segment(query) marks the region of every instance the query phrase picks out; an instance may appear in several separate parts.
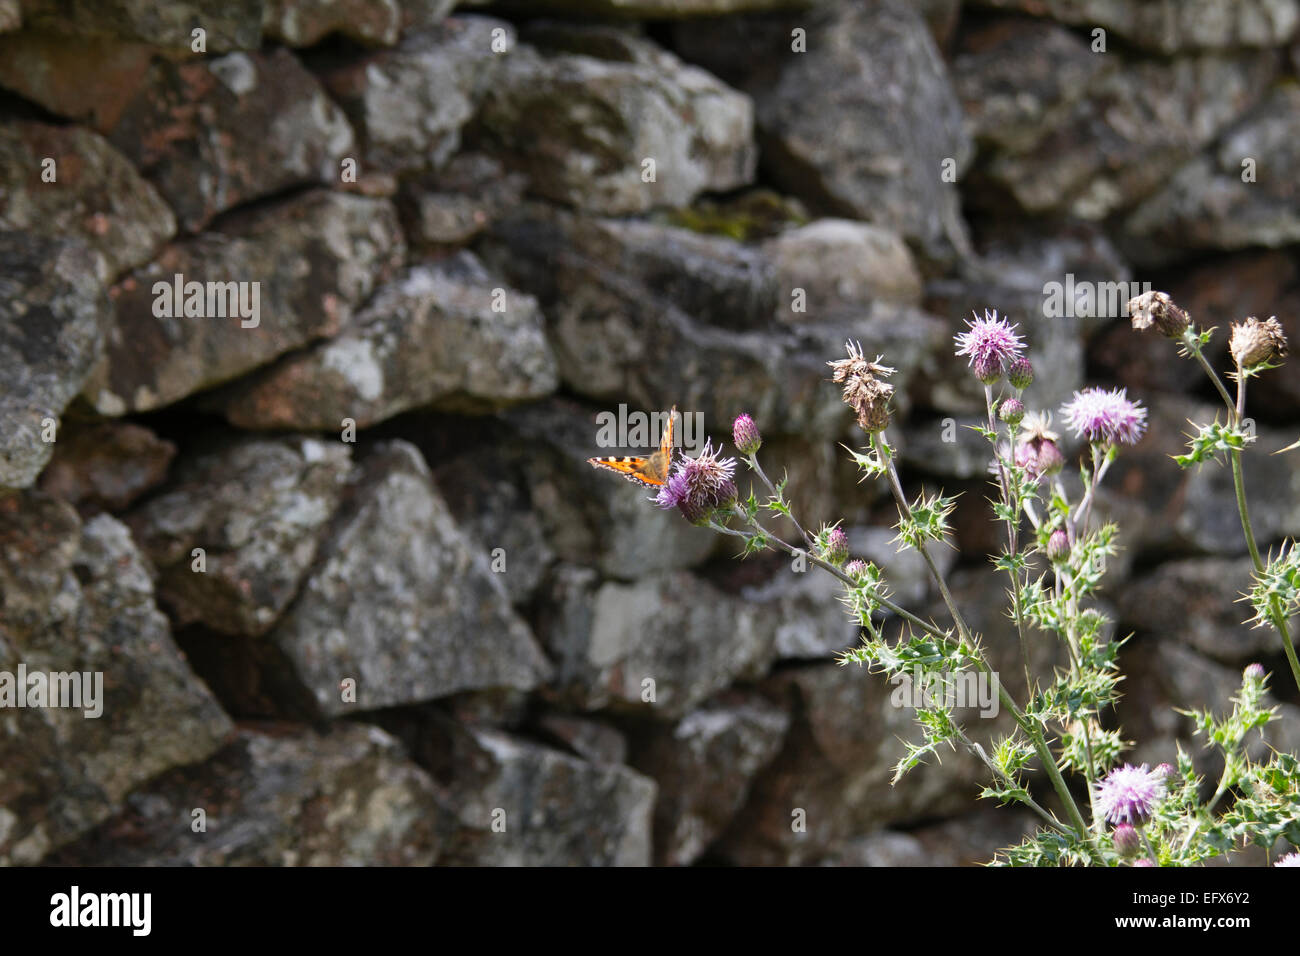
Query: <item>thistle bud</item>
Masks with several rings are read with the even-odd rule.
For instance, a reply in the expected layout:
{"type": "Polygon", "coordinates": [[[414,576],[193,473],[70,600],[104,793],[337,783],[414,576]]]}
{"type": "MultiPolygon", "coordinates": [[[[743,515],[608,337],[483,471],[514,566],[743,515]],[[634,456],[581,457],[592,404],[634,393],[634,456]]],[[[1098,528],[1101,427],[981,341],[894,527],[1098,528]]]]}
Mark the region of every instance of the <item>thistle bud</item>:
{"type": "Polygon", "coordinates": [[[1243,677],[1247,680],[1256,683],[1263,681],[1266,675],[1265,669],[1258,662],[1249,664],[1244,670],[1243,677]]]}
{"type": "Polygon", "coordinates": [[[986,385],[996,384],[1001,378],[1003,373],[1002,360],[996,355],[982,355],[976,357],[972,363],[973,371],[980,382],[986,385]]]}
{"type": "Polygon", "coordinates": [[[1175,768],[1170,764],[1166,762],[1157,765],[1156,770],[1159,773],[1163,774],[1166,778],[1174,776],[1175,772],[1175,768]]]}
{"type": "Polygon", "coordinates": [[[868,570],[868,563],[860,559],[855,559],[847,563],[844,569],[845,573],[856,580],[866,574],[868,570]]]}
{"type": "Polygon", "coordinates": [[[1015,359],[1006,370],[1007,378],[1012,387],[1018,390],[1022,390],[1028,387],[1034,381],[1034,373],[1032,365],[1027,358],[1022,356],[1015,359]]]}
{"type": "Polygon", "coordinates": [[[1070,551],[1070,546],[1067,532],[1062,528],[1058,528],[1051,533],[1047,546],[1047,555],[1050,561],[1055,564],[1064,562],[1068,558],[1070,551]]]}
{"type": "Polygon", "coordinates": [[[828,533],[822,556],[825,560],[834,565],[839,566],[847,559],[849,548],[847,536],[842,528],[835,527],[828,533]]]}
{"type": "Polygon", "coordinates": [[[1158,332],[1167,337],[1174,339],[1180,338],[1189,325],[1189,318],[1187,313],[1176,305],[1165,292],[1150,291],[1128,300],[1127,307],[1134,329],[1145,330],[1154,326],[1158,332]]]}
{"type": "Polygon", "coordinates": [[[680,499],[676,505],[681,514],[690,524],[698,526],[707,525],[714,509],[698,499],[688,496],[680,499]]]}
{"type": "Polygon", "coordinates": [[[1122,823],[1115,828],[1112,834],[1112,838],[1115,849],[1124,858],[1133,858],[1141,851],[1141,841],[1140,836],[1136,828],[1130,824],[1122,823]]]}
{"type": "Polygon", "coordinates": [[[1284,358],[1287,354],[1288,344],[1281,325],[1274,316],[1262,322],[1254,317],[1248,317],[1244,322],[1233,325],[1229,345],[1230,353],[1239,367],[1248,368],[1278,358],[1284,358]]]}
{"type": "Polygon", "coordinates": [[[1038,450],[1037,460],[1039,473],[1043,475],[1053,475],[1060,471],[1065,463],[1064,457],[1055,441],[1048,439],[1042,442],[1038,450]]]}
{"type": "Polygon", "coordinates": [[[1013,426],[1020,424],[1025,414],[1025,407],[1021,401],[1013,397],[1005,399],[1001,404],[998,411],[999,419],[1013,426]]]}
{"type": "Polygon", "coordinates": [[[736,448],[744,455],[749,456],[757,453],[761,446],[761,436],[752,418],[747,414],[742,414],[735,419],[733,426],[733,441],[736,448]]]}

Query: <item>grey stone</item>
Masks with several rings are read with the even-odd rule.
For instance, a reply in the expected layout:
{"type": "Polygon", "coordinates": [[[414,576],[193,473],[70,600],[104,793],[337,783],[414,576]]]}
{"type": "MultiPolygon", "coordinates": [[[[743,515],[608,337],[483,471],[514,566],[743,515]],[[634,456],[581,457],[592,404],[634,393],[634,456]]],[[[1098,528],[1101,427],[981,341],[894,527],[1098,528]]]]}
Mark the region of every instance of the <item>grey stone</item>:
{"type": "Polygon", "coordinates": [[[0,735],[0,863],[32,865],[113,814],[130,791],[168,769],[202,760],[218,748],[232,726],[205,686],[188,669],[156,604],[147,566],[124,525],[103,514],[83,526],[71,506],[34,491],[0,501],[0,585],[6,598],[0,617],[0,670],[13,677],[22,666],[30,678],[37,673],[80,673],[87,682],[78,706],[5,706],[0,735]],[[94,708],[87,694],[98,693],[94,708]]]}
{"type": "Polygon", "coordinates": [[[1235,249],[1254,246],[1279,247],[1300,241],[1300,201],[1293,173],[1300,161],[1300,150],[1296,144],[1300,126],[1300,90],[1290,84],[1278,86],[1262,104],[1212,150],[1181,167],[1161,190],[1137,208],[1124,224],[1142,257],[1164,258],[1170,249],[1235,249]]]}
{"type": "Polygon", "coordinates": [[[764,252],[771,261],[778,281],[777,320],[791,322],[852,319],[867,311],[876,299],[920,307],[923,283],[911,254],[901,236],[878,226],[838,219],[823,219],[783,233],[764,243],[764,252]],[[806,296],[805,311],[795,312],[792,306],[798,289],[806,296]]]}
{"type": "Polygon", "coordinates": [[[557,388],[556,368],[536,299],[495,279],[471,253],[463,252],[447,260],[409,267],[380,289],[334,338],[291,356],[216,400],[232,424],[246,428],[339,429],[346,418],[363,428],[404,411],[437,404],[449,408],[486,410],[544,396],[557,388]]]}
{"type": "Polygon", "coordinates": [[[519,202],[526,184],[525,176],[507,172],[499,161],[481,154],[459,153],[441,170],[434,174],[404,179],[399,203],[407,233],[413,244],[439,247],[463,245],[482,233],[492,221],[519,202]]]}
{"type": "Polygon", "coordinates": [[[964,34],[960,51],[952,63],[953,82],[964,109],[968,127],[975,138],[997,150],[1018,151],[1028,150],[1064,118],[1069,108],[1085,95],[1100,73],[1116,66],[1114,58],[1092,53],[1087,42],[1072,32],[1055,24],[1018,18],[994,21],[964,34]]]}
{"type": "Polygon", "coordinates": [[[697,860],[743,805],[754,775],[776,756],[790,721],[789,714],[757,695],[729,693],[691,712],[672,727],[656,728],[651,736],[638,742],[631,757],[632,765],[655,780],[659,788],[655,811],[655,862],[660,865],[688,865],[697,860]]]}
{"type": "Polygon", "coordinates": [[[1122,624],[1145,635],[1173,638],[1208,656],[1226,663],[1243,665],[1263,655],[1281,653],[1281,643],[1276,633],[1268,626],[1256,628],[1245,622],[1253,613],[1249,604],[1239,600],[1252,586],[1253,565],[1249,558],[1203,558],[1171,561],[1161,564],[1150,574],[1130,582],[1121,593],[1119,604],[1122,624]]]}
{"type": "Polygon", "coordinates": [[[552,200],[601,214],[640,213],[659,206],[683,206],[705,190],[724,191],[748,184],[754,176],[753,108],[750,100],[705,72],[642,40],[629,36],[618,41],[615,60],[582,53],[543,53],[522,44],[507,57],[495,82],[485,93],[479,120],[484,147],[497,152],[512,166],[529,174],[531,191],[552,200]],[[652,179],[646,160],[654,163],[652,179]]]}
{"type": "MultiPolygon", "coordinates": [[[[779,672],[764,682],[766,691],[791,701],[793,721],[780,754],[755,780],[748,801],[714,847],[720,858],[735,865],[804,865],[822,860],[847,839],[899,821],[954,812],[968,806],[979,786],[981,764],[967,752],[942,753],[942,762],[930,760],[890,786],[894,765],[905,753],[901,740],[919,737],[912,709],[894,706],[890,699],[894,690],[880,677],[862,669],[826,664],[779,672]]],[[[983,739],[989,727],[968,727],[975,739],[983,739]]]]}
{"type": "Polygon", "coordinates": [[[600,581],[590,569],[563,567],[557,570],[552,592],[553,607],[546,609],[538,634],[557,667],[548,692],[561,704],[585,710],[609,709],[672,722],[735,681],[758,679],[766,670],[774,654],[775,625],[764,607],[726,594],[684,571],[655,574],[627,584],[600,581]]]}
{"type": "MultiPolygon", "coordinates": [[[[1193,736],[1193,719],[1180,712],[1192,709],[1207,710],[1220,719],[1232,711],[1231,698],[1241,690],[1242,672],[1213,662],[1176,640],[1168,638],[1134,641],[1121,651],[1120,665],[1126,676],[1126,692],[1116,711],[1126,737],[1135,741],[1137,746],[1123,758],[1132,764],[1176,763],[1178,743],[1193,759],[1198,773],[1206,780],[1203,797],[1211,793],[1224,765],[1218,749],[1207,748],[1205,736],[1193,736]]],[[[1271,748],[1295,753],[1300,741],[1300,707],[1287,703],[1277,704],[1277,719],[1249,735],[1244,750],[1252,760],[1267,761],[1271,748]]],[[[1290,682],[1290,675],[1284,668],[1272,680],[1290,682]]],[[[1273,704],[1271,695],[1265,697],[1265,706],[1273,704]]]]}
{"type": "Polygon", "coordinates": [[[211,52],[258,49],[261,39],[261,0],[187,0],[175,3],[159,3],[154,0],[117,0],[109,4],[95,0],[21,0],[25,27],[80,36],[144,42],[163,47],[191,49],[194,29],[203,29],[206,49],[211,52]]]}
{"type": "Polygon", "coordinates": [[[1000,850],[1018,844],[1042,826],[1042,821],[1028,810],[1012,807],[998,807],[978,810],[937,823],[928,824],[903,832],[888,829],[850,840],[821,863],[838,866],[896,867],[976,866],[988,864],[1000,850]]]}
{"type": "Polygon", "coordinates": [[[590,763],[491,729],[469,728],[455,733],[450,759],[459,772],[447,791],[460,823],[439,862],[454,865],[493,866],[643,866],[651,863],[651,822],[656,793],[655,782],[624,766],[590,763]],[[495,821],[504,821],[504,832],[494,828],[495,821]]]}
{"type": "Polygon", "coordinates": [[[1294,0],[1111,0],[978,0],[972,6],[988,6],[1048,16],[1072,26],[1111,30],[1128,42],[1164,53],[1173,53],[1191,49],[1278,46],[1293,35],[1300,20],[1300,5],[1294,0]]]}
{"type": "Polygon", "coordinates": [[[0,490],[29,487],[53,454],[55,443],[44,440],[51,425],[57,430],[60,415],[78,392],[102,350],[109,309],[108,298],[95,276],[102,263],[97,255],[77,240],[59,240],[21,232],[0,232],[0,329],[0,376],[6,384],[0,403],[0,490]]]}
{"type": "Polygon", "coordinates": [[[539,719],[540,728],[563,743],[578,756],[592,764],[627,764],[627,739],[621,732],[601,721],[560,714],[548,714],[539,719]]]}
{"type": "Polygon", "coordinates": [[[398,41],[403,23],[402,0],[263,0],[262,28],[265,38],[294,47],[312,46],[328,35],[336,33],[363,43],[390,46],[398,41]]]}
{"type": "Polygon", "coordinates": [[[954,178],[943,177],[946,163],[954,177],[964,170],[973,153],[959,103],[933,38],[921,16],[909,4],[886,0],[868,4],[836,4],[803,15],[763,19],[724,19],[678,27],[675,36],[683,56],[710,69],[754,98],[764,168],[777,186],[807,201],[816,213],[860,219],[900,232],[936,258],[947,259],[968,246],[954,178]],[[805,30],[807,52],[793,50],[792,29],[805,30]]]}
{"type": "Polygon", "coordinates": [[[348,445],[305,437],[243,438],[218,441],[183,458],[169,487],[134,510],[126,518],[140,544],[158,570],[159,596],[179,624],[200,622],[219,633],[257,635],[269,630],[297,593],[302,580],[317,558],[318,546],[342,494],[350,460],[348,445]],[[195,548],[203,548],[203,571],[196,570],[195,548]]]}
{"type": "Polygon", "coordinates": [[[176,230],[175,217],[154,188],[137,174],[128,161],[103,138],[88,130],[21,121],[0,125],[0,229],[25,231],[55,239],[77,236],[103,257],[95,272],[105,284],[124,271],[148,262],[176,230]],[[56,179],[45,182],[47,168],[56,179]]]}
{"type": "MultiPolygon", "coordinates": [[[[116,315],[108,336],[105,359],[86,383],[85,396],[100,414],[111,415],[153,410],[240,376],[286,353],[335,334],[351,318],[353,309],[396,268],[405,250],[395,210],[387,201],[316,190],[226,220],[221,229],[169,245],[150,265],[133,273],[112,289],[116,315]],[[177,274],[185,284],[196,282],[218,289],[215,296],[205,295],[200,317],[181,311],[189,294],[174,295],[177,274]],[[250,284],[235,289],[242,307],[252,305],[255,287],[259,314],[245,319],[222,290],[231,282],[250,284]],[[160,295],[173,305],[171,317],[157,315],[160,295]]],[[[341,427],[337,417],[327,424],[331,430],[341,427]]]]}
{"type": "MultiPolygon", "coordinates": [[[[1223,408],[1169,396],[1150,402],[1150,425],[1144,441],[1120,454],[1106,478],[1106,487],[1119,489],[1140,502],[1147,516],[1127,540],[1126,548],[1156,552],[1232,556],[1247,553],[1239,518],[1231,470],[1226,463],[1209,462],[1184,471],[1169,456],[1187,453],[1187,435],[1196,431],[1189,422],[1207,423],[1227,417],[1223,408]]],[[[1256,440],[1243,454],[1243,472],[1253,528],[1260,545],[1300,533],[1300,473],[1286,455],[1270,454],[1296,440],[1294,432],[1262,426],[1257,426],[1256,440]]],[[[1147,401],[1147,396],[1130,393],[1129,397],[1147,401]]]]}
{"type": "Polygon", "coordinates": [[[546,311],[562,383],[581,395],[601,402],[624,401],[639,408],[665,408],[675,402],[681,410],[700,411],[715,435],[743,411],[752,415],[766,434],[836,437],[847,434],[853,417],[828,379],[826,362],[843,355],[845,339],[863,340],[897,369],[898,404],[905,404],[907,383],[921,360],[942,341],[941,324],[918,309],[878,299],[851,321],[809,323],[793,328],[780,326],[770,319],[773,299],[765,294],[751,299],[759,273],[744,265],[748,251],[742,244],[712,236],[707,244],[684,239],[678,252],[642,259],[634,254],[656,232],[666,243],[685,231],[662,226],[628,227],[617,221],[577,218],[529,206],[496,224],[483,254],[518,286],[535,291],[546,311]],[[663,260],[700,262],[684,250],[701,253],[712,249],[742,266],[732,269],[723,261],[710,270],[692,270],[702,280],[678,279],[659,290],[651,280],[663,260]],[[765,318],[769,327],[736,329],[713,323],[717,301],[752,303],[747,313],[765,318]]]}
{"type": "Polygon", "coordinates": [[[1166,62],[1122,59],[1116,69],[1101,74],[1086,96],[1066,112],[1059,123],[1027,149],[996,154],[987,166],[988,175],[1030,213],[1062,212],[1087,220],[1100,220],[1126,208],[1159,189],[1182,164],[1215,139],[1233,120],[1263,97],[1278,70],[1274,58],[1242,53],[1189,56],[1166,62]]]}
{"type": "Polygon", "coordinates": [[[126,809],[80,843],[67,848],[58,859],[61,864],[127,866],[427,866],[436,863],[454,820],[453,811],[443,802],[427,773],[409,761],[398,742],[378,728],[343,722],[323,733],[273,727],[242,730],[232,743],[203,764],[171,771],[142,787],[129,798],[126,809]],[[205,811],[206,832],[191,830],[195,808],[205,811]]]}
{"type": "Polygon", "coordinates": [[[484,17],[464,16],[450,18],[429,28],[408,33],[397,47],[377,52],[361,60],[325,72],[324,81],[357,129],[365,167],[399,174],[442,166],[461,144],[461,129],[473,115],[482,92],[497,85],[505,63],[515,55],[515,28],[503,21],[484,17]]]}
{"type": "Polygon", "coordinates": [[[524,622],[512,612],[503,585],[489,568],[485,555],[455,526],[418,450],[403,441],[379,445],[356,467],[340,510],[321,545],[298,598],[269,636],[321,713],[328,716],[430,700],[469,690],[504,687],[529,690],[545,680],[551,671],[524,622]],[[356,684],[355,702],[344,701],[339,685],[350,677],[356,684]]]}

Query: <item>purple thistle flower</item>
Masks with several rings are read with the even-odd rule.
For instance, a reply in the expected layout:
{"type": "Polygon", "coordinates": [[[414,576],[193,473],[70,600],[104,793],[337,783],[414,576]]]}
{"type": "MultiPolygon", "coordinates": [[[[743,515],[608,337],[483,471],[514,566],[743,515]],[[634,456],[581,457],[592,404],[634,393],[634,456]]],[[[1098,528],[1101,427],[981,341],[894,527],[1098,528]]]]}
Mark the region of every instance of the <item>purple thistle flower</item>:
{"type": "Polygon", "coordinates": [[[653,501],[660,508],[667,510],[678,506],[687,493],[686,480],[681,466],[683,462],[679,461],[675,470],[661,487],[653,501]]]}
{"type": "Polygon", "coordinates": [[[1046,413],[1030,413],[1025,416],[1021,425],[1021,433],[1016,447],[1015,464],[1028,472],[1030,478],[1036,480],[1059,471],[1064,466],[1064,457],[1057,444],[1058,434],[1051,429],[1051,416],[1046,413]]]}
{"type": "Polygon", "coordinates": [[[1113,824],[1128,823],[1140,825],[1148,820],[1155,806],[1166,794],[1165,775],[1158,767],[1156,771],[1149,770],[1147,763],[1136,767],[1127,764],[1113,770],[1098,784],[1096,793],[1098,810],[1113,824]]]}
{"type": "Polygon", "coordinates": [[[661,508],[677,507],[684,517],[693,524],[706,523],[712,511],[735,500],[737,492],[733,477],[736,463],[734,458],[719,458],[708,441],[705,446],[696,458],[684,457],[676,463],[674,472],[660,489],[654,501],[661,508]]]}
{"type": "Polygon", "coordinates": [[[1067,531],[1062,528],[1057,528],[1050,534],[1047,546],[1047,557],[1054,563],[1062,563],[1068,559],[1070,552],[1070,545],[1067,531]]]}
{"type": "Polygon", "coordinates": [[[1258,683],[1264,680],[1266,673],[1262,665],[1256,662],[1249,665],[1243,670],[1243,677],[1247,680],[1258,683]]]}
{"type": "Polygon", "coordinates": [[[1291,852],[1278,859],[1274,864],[1275,867],[1300,867],[1300,852],[1291,852]]]}
{"type": "Polygon", "coordinates": [[[1131,864],[1134,867],[1154,867],[1155,863],[1148,857],[1143,857],[1138,859],[1131,864]]]}
{"type": "Polygon", "coordinates": [[[990,312],[986,310],[983,318],[976,316],[974,321],[967,320],[968,330],[955,336],[954,341],[958,347],[955,354],[959,356],[969,356],[969,362],[982,382],[989,384],[996,381],[1010,365],[1022,356],[1024,345],[1022,339],[1014,331],[1018,326],[1009,324],[1004,318],[999,318],[996,311],[990,312]]]}
{"type": "Polygon", "coordinates": [[[1115,849],[1122,857],[1131,858],[1137,855],[1141,848],[1140,834],[1131,824],[1123,823],[1115,828],[1112,834],[1112,838],[1115,849]]]}
{"type": "Polygon", "coordinates": [[[761,436],[752,418],[747,414],[741,414],[733,422],[733,442],[736,448],[744,455],[749,456],[755,454],[761,446],[761,436]]]}
{"type": "Polygon", "coordinates": [[[1021,356],[1012,361],[1006,370],[1007,378],[1012,387],[1018,390],[1022,390],[1028,387],[1034,381],[1034,373],[1032,365],[1027,358],[1021,356]]]}
{"type": "Polygon", "coordinates": [[[1094,386],[1074,393],[1074,398],[1061,409],[1067,424],[1077,435],[1091,442],[1135,444],[1144,435],[1147,425],[1147,410],[1126,397],[1125,389],[1105,390],[1094,386]]]}
{"type": "Polygon", "coordinates": [[[1001,420],[1013,426],[1020,424],[1025,415],[1025,408],[1022,402],[1015,397],[1004,399],[998,409],[998,415],[1001,420]]]}
{"type": "Polygon", "coordinates": [[[846,533],[839,527],[834,527],[827,535],[825,549],[822,556],[825,560],[836,566],[840,565],[848,558],[849,544],[846,533]]]}
{"type": "Polygon", "coordinates": [[[845,573],[855,579],[867,573],[868,569],[868,563],[860,559],[855,559],[847,563],[844,569],[845,573]]]}

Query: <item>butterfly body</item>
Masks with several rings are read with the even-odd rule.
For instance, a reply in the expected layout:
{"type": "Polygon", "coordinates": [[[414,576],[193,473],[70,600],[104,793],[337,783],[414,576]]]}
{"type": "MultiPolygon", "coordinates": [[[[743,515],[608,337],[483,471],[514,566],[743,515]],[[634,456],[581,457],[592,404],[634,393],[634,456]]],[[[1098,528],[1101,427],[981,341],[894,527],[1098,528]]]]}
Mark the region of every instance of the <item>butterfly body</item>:
{"type": "Polygon", "coordinates": [[[658,487],[664,485],[667,481],[672,459],[674,434],[674,419],[677,406],[673,406],[657,451],[647,457],[633,456],[596,457],[588,458],[588,463],[595,467],[612,471],[631,481],[647,487],[658,487]]]}

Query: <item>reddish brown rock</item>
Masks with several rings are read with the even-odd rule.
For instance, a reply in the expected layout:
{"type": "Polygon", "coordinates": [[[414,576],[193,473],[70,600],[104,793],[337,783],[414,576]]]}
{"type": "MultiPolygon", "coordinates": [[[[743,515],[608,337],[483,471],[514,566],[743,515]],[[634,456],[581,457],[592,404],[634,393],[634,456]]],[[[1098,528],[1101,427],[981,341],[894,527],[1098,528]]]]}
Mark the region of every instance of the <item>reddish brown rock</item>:
{"type": "Polygon", "coordinates": [[[179,63],[155,61],[143,86],[126,108],[110,139],[129,156],[170,202],[185,230],[198,231],[219,213],[242,203],[300,184],[340,182],[341,160],[353,150],[353,133],[342,112],[325,94],[313,76],[285,49],[265,53],[234,53],[223,57],[179,63]]]}
{"type": "Polygon", "coordinates": [[[132,423],[107,421],[91,424],[72,423],[56,445],[54,457],[41,475],[39,486],[43,491],[76,505],[83,513],[121,510],[141,495],[161,483],[176,452],[175,445],[158,437],[148,429],[132,423]]]}
{"type": "Polygon", "coordinates": [[[111,130],[144,81],[153,57],[160,54],[157,48],[145,44],[126,42],[100,37],[83,37],[31,30],[0,37],[0,85],[16,92],[57,115],[88,124],[105,135],[111,130]]]}

